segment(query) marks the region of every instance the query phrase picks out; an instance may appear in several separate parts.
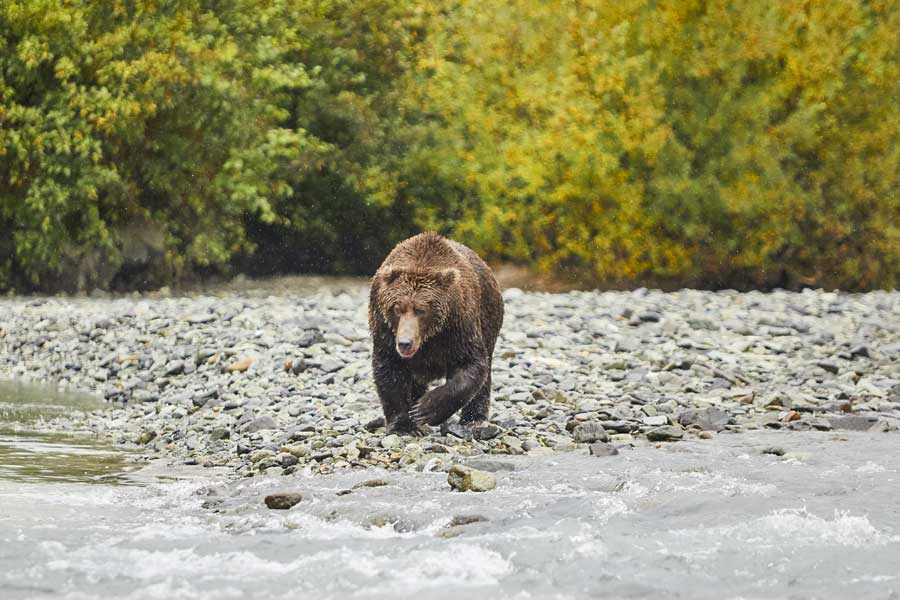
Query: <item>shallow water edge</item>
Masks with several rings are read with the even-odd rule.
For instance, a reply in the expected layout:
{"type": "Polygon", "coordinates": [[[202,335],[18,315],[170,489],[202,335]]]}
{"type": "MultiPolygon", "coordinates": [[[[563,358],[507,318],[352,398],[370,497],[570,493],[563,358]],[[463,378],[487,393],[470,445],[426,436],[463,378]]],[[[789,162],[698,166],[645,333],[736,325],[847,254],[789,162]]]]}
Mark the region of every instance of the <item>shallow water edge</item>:
{"type": "Polygon", "coordinates": [[[607,459],[563,452],[549,457],[483,457],[467,461],[474,467],[493,471],[499,480],[496,491],[479,494],[451,492],[444,473],[349,472],[327,476],[266,477],[232,480],[195,467],[173,469],[157,462],[151,470],[132,474],[140,486],[0,482],[0,589],[10,598],[176,598],[291,597],[308,593],[320,598],[456,598],[467,591],[499,598],[799,598],[894,597],[900,589],[899,471],[893,458],[898,440],[892,435],[758,432],[655,447],[639,446],[607,459]],[[304,500],[288,511],[269,511],[261,499],[274,491],[299,491],[304,500]],[[374,476],[385,480],[386,486],[345,489],[374,476]],[[783,457],[762,452],[782,448],[783,457]]]}

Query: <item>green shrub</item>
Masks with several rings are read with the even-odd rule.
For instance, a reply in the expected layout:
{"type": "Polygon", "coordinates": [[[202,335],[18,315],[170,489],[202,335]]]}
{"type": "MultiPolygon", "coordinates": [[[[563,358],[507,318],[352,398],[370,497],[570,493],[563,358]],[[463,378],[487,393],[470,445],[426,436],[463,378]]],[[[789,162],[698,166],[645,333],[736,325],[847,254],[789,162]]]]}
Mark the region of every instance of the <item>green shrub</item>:
{"type": "Polygon", "coordinates": [[[18,273],[29,286],[81,288],[108,284],[115,273],[157,274],[157,282],[171,279],[188,269],[223,267],[233,255],[253,249],[246,236],[245,224],[286,222],[287,216],[274,212],[273,205],[296,192],[292,185],[335,159],[335,147],[306,130],[297,115],[316,106],[301,106],[305,100],[331,88],[333,79],[357,74],[327,72],[339,64],[306,64],[296,59],[308,51],[311,36],[306,32],[333,3],[178,0],[161,4],[150,1],[107,3],[26,0],[4,4],[0,12],[0,175],[0,228],[13,240],[0,267],[0,283],[18,273]]]}

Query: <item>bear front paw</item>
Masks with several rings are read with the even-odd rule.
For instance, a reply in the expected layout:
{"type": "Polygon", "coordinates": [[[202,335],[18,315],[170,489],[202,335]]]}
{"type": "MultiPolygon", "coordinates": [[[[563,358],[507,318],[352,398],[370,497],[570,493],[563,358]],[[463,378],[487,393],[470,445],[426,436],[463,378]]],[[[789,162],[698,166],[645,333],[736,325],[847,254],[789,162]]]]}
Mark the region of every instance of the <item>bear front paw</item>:
{"type": "Polygon", "coordinates": [[[405,415],[388,422],[385,428],[385,434],[424,436],[429,432],[427,428],[418,425],[408,416],[405,415]]]}
{"type": "Polygon", "coordinates": [[[454,411],[448,409],[445,402],[435,395],[426,394],[418,402],[410,412],[410,416],[418,425],[423,426],[427,425],[436,426],[444,422],[452,415],[454,411]]]}

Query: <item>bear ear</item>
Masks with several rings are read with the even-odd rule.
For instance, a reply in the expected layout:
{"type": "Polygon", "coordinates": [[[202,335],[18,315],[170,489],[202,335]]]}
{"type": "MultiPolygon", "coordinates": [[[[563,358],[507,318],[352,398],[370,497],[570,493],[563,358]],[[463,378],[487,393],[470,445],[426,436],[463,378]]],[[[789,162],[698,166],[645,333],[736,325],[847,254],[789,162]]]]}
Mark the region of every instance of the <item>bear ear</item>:
{"type": "Polygon", "coordinates": [[[390,284],[396,280],[403,272],[403,270],[397,267],[389,267],[378,273],[379,278],[386,283],[390,284]]]}
{"type": "Polygon", "coordinates": [[[459,271],[455,268],[448,268],[444,269],[438,273],[438,283],[444,287],[448,287],[454,283],[458,279],[459,275],[459,271]]]}

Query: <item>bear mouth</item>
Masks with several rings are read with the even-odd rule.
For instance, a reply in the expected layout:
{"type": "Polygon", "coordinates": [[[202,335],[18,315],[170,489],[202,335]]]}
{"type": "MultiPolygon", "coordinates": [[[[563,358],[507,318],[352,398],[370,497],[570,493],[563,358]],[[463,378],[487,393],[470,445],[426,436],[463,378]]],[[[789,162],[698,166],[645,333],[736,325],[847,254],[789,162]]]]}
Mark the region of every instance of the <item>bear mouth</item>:
{"type": "Polygon", "coordinates": [[[416,354],[418,350],[418,346],[414,346],[405,352],[396,347],[396,350],[399,356],[404,359],[410,359],[416,354]]]}

